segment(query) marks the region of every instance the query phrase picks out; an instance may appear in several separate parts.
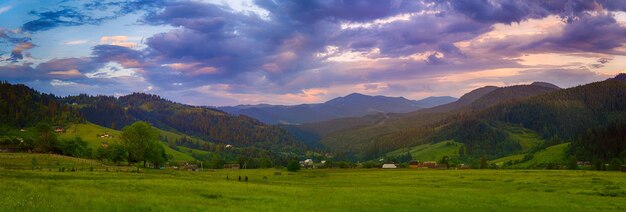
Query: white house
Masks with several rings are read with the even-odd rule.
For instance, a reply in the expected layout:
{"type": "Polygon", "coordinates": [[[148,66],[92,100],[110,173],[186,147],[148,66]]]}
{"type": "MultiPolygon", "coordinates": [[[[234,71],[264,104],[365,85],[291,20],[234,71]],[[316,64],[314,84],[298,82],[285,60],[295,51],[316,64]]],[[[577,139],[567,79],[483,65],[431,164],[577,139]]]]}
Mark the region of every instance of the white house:
{"type": "Polygon", "coordinates": [[[314,164],[313,160],[311,159],[307,159],[305,160],[304,161],[304,165],[311,166],[314,164]]]}
{"type": "Polygon", "coordinates": [[[383,164],[382,168],[385,169],[394,169],[398,167],[394,164],[383,164]]]}

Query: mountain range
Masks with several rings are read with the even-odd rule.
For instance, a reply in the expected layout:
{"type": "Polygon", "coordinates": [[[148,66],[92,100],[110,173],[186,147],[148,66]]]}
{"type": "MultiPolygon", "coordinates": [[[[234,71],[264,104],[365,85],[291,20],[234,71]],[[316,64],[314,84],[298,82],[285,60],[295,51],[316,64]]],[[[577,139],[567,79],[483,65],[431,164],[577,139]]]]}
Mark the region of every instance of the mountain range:
{"type": "Polygon", "coordinates": [[[404,113],[432,107],[456,101],[457,99],[449,96],[431,97],[419,100],[409,100],[403,97],[371,96],[357,93],[353,93],[346,96],[335,98],[323,103],[313,104],[304,104],[288,106],[284,105],[270,105],[266,104],[254,105],[244,105],[221,107],[217,109],[222,110],[234,115],[244,115],[252,117],[261,121],[267,124],[298,124],[325,121],[339,118],[364,116],[364,115],[380,113],[404,113]]]}
{"type": "Polygon", "coordinates": [[[233,160],[239,157],[267,157],[286,162],[289,157],[365,161],[385,157],[395,161],[402,161],[413,158],[428,146],[442,148],[428,154],[436,158],[444,157],[472,164],[487,160],[525,164],[532,163],[532,167],[547,166],[551,163],[563,164],[565,157],[596,162],[600,164],[626,156],[626,73],[613,78],[575,87],[563,89],[549,83],[541,82],[503,87],[487,86],[476,89],[456,99],[449,97],[437,97],[416,101],[398,97],[370,96],[355,93],[322,103],[290,106],[272,105],[255,105],[213,108],[186,105],[167,100],[155,95],[138,93],[120,97],[83,95],[63,97],[40,93],[23,85],[13,85],[7,82],[0,83],[0,135],[9,136],[18,129],[32,127],[41,122],[62,126],[87,122],[114,129],[120,129],[137,121],[145,121],[164,131],[194,138],[191,142],[182,138],[175,142],[163,141],[175,150],[179,144],[186,148],[206,151],[204,156],[193,153],[194,158],[205,157],[218,149],[215,145],[231,144],[244,149],[228,153],[233,160]],[[534,154],[548,149],[563,149],[551,162],[533,162],[534,154]],[[283,123],[274,125],[266,123],[283,123]]]}

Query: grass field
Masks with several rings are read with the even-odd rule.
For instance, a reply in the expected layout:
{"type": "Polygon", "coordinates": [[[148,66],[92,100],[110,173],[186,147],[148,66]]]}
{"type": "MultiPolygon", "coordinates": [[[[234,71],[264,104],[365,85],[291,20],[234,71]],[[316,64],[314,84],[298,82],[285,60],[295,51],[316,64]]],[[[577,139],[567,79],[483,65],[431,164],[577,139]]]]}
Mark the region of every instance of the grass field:
{"type": "Polygon", "coordinates": [[[411,211],[490,210],[513,211],[626,211],[626,173],[619,172],[524,170],[425,170],[401,169],[393,170],[371,169],[327,169],[305,170],[295,173],[274,169],[242,170],[214,170],[199,172],[164,170],[143,170],[139,173],[93,171],[65,172],[42,170],[9,170],[0,168],[0,211],[57,211],[62,210],[85,211],[139,211],[155,210],[162,211],[217,210],[238,211],[242,210],[263,211],[411,211]],[[240,175],[249,177],[249,182],[239,182],[236,178],[240,175]]]}

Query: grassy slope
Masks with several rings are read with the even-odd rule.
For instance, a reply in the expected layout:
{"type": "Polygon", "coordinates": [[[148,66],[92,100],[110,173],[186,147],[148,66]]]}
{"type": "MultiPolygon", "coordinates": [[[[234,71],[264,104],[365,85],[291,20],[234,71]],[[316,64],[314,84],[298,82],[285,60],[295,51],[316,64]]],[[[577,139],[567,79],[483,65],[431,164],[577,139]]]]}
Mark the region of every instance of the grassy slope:
{"type": "Polygon", "coordinates": [[[61,211],[66,210],[89,211],[299,211],[457,211],[461,209],[468,211],[623,211],[626,207],[626,178],[618,172],[520,170],[431,170],[418,172],[409,169],[387,170],[378,169],[306,170],[293,174],[282,171],[282,176],[274,176],[275,169],[255,170],[221,170],[206,172],[167,171],[153,170],[146,173],[100,172],[79,172],[17,171],[0,169],[0,211],[61,211]],[[249,182],[239,182],[234,178],[239,175],[248,176],[249,182]],[[227,173],[231,180],[225,180],[227,173]]]}
{"type": "Polygon", "coordinates": [[[490,161],[489,160],[490,165],[492,163],[498,164],[496,165],[501,165],[506,162],[510,161],[514,161],[518,160],[520,161],[524,158],[524,154],[514,154],[516,155],[512,155],[500,158],[490,161]]]}
{"type": "MultiPolygon", "coordinates": [[[[72,125],[71,127],[67,128],[65,133],[58,134],[58,139],[71,139],[77,136],[80,137],[88,143],[89,147],[94,149],[100,146],[102,142],[108,142],[110,143],[119,142],[119,138],[122,132],[116,130],[104,127],[91,123],[72,125]],[[113,136],[113,138],[102,138],[95,136],[98,134],[104,134],[105,132],[113,136]]],[[[166,154],[170,154],[174,157],[173,161],[192,161],[195,159],[189,154],[185,153],[174,150],[164,144],[166,154]]],[[[177,134],[161,130],[158,131],[161,133],[166,135],[164,136],[173,137],[177,134]]]]}
{"type": "MultiPolygon", "coordinates": [[[[410,148],[410,151],[414,159],[422,161],[431,160],[439,160],[444,156],[453,156],[458,155],[458,150],[462,144],[454,141],[444,141],[434,144],[425,144],[410,148]],[[452,145],[447,145],[447,142],[451,142],[452,145]]],[[[522,145],[522,151],[526,151],[535,146],[544,142],[538,134],[531,130],[524,128],[502,124],[501,128],[508,131],[510,138],[522,145]]],[[[516,154],[492,161],[492,163],[499,163],[523,158],[523,154],[516,154]]],[[[398,156],[407,152],[407,148],[403,148],[391,152],[386,155],[390,156],[398,156]]]]}
{"type": "Polygon", "coordinates": [[[503,129],[506,129],[509,133],[510,138],[518,142],[522,147],[524,152],[535,146],[543,143],[544,142],[541,138],[540,135],[533,131],[525,128],[513,126],[507,126],[503,129]]]}
{"type": "MultiPolygon", "coordinates": [[[[569,143],[560,144],[548,147],[545,149],[539,151],[534,154],[532,159],[528,161],[518,164],[514,165],[513,167],[523,168],[527,168],[536,165],[550,163],[560,163],[565,159],[566,155],[566,151],[569,146],[569,143]]],[[[518,154],[496,159],[488,162],[491,163],[495,163],[500,165],[508,161],[522,160],[524,158],[524,154],[518,154]]]]}
{"type": "Polygon", "coordinates": [[[549,163],[555,163],[563,161],[566,155],[567,148],[569,147],[569,143],[562,143],[564,144],[560,144],[548,147],[546,149],[539,151],[534,154],[533,159],[530,160],[520,164],[517,166],[524,167],[528,167],[534,165],[549,163]]]}
{"type": "MultiPolygon", "coordinates": [[[[414,147],[409,150],[413,158],[413,159],[421,161],[436,161],[440,160],[444,156],[455,156],[459,154],[459,149],[463,144],[457,142],[451,141],[443,141],[438,143],[432,144],[425,144],[414,147]]],[[[407,150],[408,149],[404,148],[386,154],[393,157],[398,156],[402,154],[406,154],[407,150]]]]}

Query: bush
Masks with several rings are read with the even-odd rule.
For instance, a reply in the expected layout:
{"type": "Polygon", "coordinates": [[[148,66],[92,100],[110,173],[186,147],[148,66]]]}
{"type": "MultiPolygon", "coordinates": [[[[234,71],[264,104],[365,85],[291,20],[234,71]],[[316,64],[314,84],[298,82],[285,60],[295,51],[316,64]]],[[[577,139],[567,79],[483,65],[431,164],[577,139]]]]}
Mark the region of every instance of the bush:
{"type": "Polygon", "coordinates": [[[301,167],[300,166],[299,161],[295,160],[292,160],[288,162],[287,169],[288,171],[295,172],[299,170],[300,170],[301,167]]]}
{"type": "Polygon", "coordinates": [[[59,145],[59,148],[63,155],[71,156],[76,157],[86,157],[90,156],[91,152],[87,147],[87,143],[84,141],[79,137],[75,137],[74,139],[62,141],[59,145]]]}

